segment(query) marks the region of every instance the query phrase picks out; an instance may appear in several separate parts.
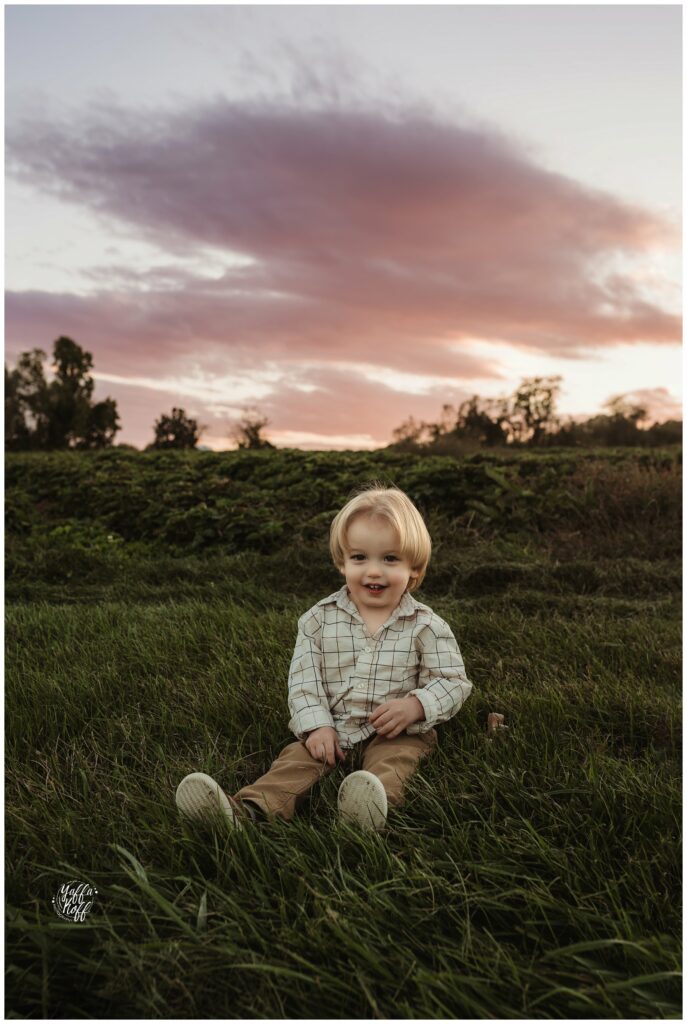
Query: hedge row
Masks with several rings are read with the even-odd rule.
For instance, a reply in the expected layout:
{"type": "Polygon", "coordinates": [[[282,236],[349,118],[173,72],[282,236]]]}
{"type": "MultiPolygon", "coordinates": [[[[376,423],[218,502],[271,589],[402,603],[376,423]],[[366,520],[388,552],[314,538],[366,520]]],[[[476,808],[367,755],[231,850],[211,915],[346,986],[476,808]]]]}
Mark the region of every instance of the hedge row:
{"type": "Polygon", "coordinates": [[[188,552],[221,546],[224,551],[258,550],[269,552],[287,539],[317,540],[325,536],[330,519],[356,488],[374,479],[398,485],[412,498],[435,531],[457,523],[488,531],[547,530],[560,524],[587,529],[593,521],[608,529],[648,517],[669,529],[678,525],[680,512],[681,449],[647,450],[627,449],[575,452],[480,454],[461,459],[394,452],[306,452],[295,450],[208,452],[188,451],[137,453],[115,449],[103,452],[20,453],[6,455],[6,531],[13,537],[51,530],[55,536],[82,528],[101,537],[103,543],[142,541],[188,552]]]}

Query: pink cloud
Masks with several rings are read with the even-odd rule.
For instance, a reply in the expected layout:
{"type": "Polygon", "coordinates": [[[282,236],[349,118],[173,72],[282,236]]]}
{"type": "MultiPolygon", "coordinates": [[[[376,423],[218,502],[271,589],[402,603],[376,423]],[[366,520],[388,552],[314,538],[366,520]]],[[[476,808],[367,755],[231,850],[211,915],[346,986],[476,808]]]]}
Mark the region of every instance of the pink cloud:
{"type": "MultiPolygon", "coordinates": [[[[682,420],[682,403],[675,399],[665,387],[655,387],[653,388],[640,388],[630,392],[624,392],[622,398],[629,404],[641,406],[647,413],[647,425],[654,422],[664,422],[671,419],[676,420],[682,420]]],[[[617,397],[615,395],[608,398],[617,397]]]]}
{"type": "MultiPolygon", "coordinates": [[[[229,269],[217,280],[202,279],[181,268],[135,274],[123,266],[92,268],[90,276],[97,289],[90,296],[33,292],[9,293],[6,300],[6,336],[8,355],[38,344],[45,348],[62,332],[95,353],[96,370],[124,375],[183,374],[194,363],[208,372],[247,371],[271,361],[300,373],[309,360],[380,364],[403,372],[465,379],[495,376],[491,364],[460,352],[460,339],[491,338],[550,354],[580,359],[586,350],[634,340],[673,344],[681,340],[680,318],[647,300],[634,279],[616,272],[601,282],[593,269],[613,255],[652,258],[652,250],[679,245],[679,229],[655,215],[534,165],[514,141],[489,130],[448,123],[427,114],[332,109],[308,110],[267,103],[234,103],[221,98],[172,113],[135,113],[100,103],[74,124],[24,120],[7,131],[7,174],[134,229],[175,258],[202,251],[205,246],[252,258],[251,265],[229,269]]],[[[295,396],[276,391],[287,409],[295,396]]],[[[311,399],[312,421],[324,411],[311,399]]]]}

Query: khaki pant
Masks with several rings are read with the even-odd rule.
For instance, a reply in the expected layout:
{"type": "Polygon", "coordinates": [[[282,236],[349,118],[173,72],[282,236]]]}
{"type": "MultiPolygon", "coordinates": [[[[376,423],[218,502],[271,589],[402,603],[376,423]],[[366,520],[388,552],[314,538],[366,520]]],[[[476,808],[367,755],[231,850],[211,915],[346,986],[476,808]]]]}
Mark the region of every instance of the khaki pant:
{"type": "Polygon", "coordinates": [[[297,740],[284,747],[267,772],[254,783],[244,787],[233,796],[240,800],[247,799],[257,804],[269,817],[276,816],[288,821],[292,819],[297,808],[313,785],[340,765],[347,773],[361,768],[378,776],[384,785],[389,808],[400,806],[403,801],[403,790],[405,782],[414,772],[420,759],[429,754],[437,742],[437,731],[433,728],[420,735],[409,735],[404,732],[390,740],[376,733],[347,750],[344,763],[338,759],[333,767],[312,757],[302,740],[297,740]]]}

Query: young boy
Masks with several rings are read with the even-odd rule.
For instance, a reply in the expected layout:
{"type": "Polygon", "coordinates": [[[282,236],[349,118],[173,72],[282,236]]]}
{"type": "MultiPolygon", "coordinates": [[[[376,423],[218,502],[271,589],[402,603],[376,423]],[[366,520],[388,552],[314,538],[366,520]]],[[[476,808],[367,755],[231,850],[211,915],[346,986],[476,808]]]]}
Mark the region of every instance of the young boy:
{"type": "Polygon", "coordinates": [[[346,775],[338,791],[338,810],[343,819],[377,831],[385,827],[388,809],[402,804],[404,783],[437,742],[436,725],[454,716],[472,691],[456,641],[447,623],[410,595],[424,579],[431,552],[431,541],[423,519],[409,498],[398,488],[373,484],[353,497],[335,517],[330,528],[330,550],[334,563],[347,581],[340,590],[318,602],[301,617],[288,682],[289,727],[297,739],[282,750],[265,775],[229,798],[214,780],[201,772],[184,777],[176,792],[177,807],[190,818],[218,808],[237,826],[243,820],[278,817],[290,821],[298,804],[316,782],[354,751],[362,760],[362,769],[346,775]]]}

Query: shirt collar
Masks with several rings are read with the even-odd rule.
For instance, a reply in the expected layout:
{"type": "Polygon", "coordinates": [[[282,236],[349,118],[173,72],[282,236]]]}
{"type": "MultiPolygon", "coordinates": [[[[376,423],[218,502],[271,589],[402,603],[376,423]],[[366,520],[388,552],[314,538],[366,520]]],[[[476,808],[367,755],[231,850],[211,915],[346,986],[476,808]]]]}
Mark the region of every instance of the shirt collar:
{"type": "MultiPolygon", "coordinates": [[[[393,624],[397,619],[402,617],[413,616],[418,608],[417,603],[408,591],[405,591],[399,603],[384,624],[393,624]]],[[[352,600],[348,592],[347,584],[344,584],[340,590],[334,595],[337,606],[362,622],[362,618],[355,604],[352,600]]]]}

